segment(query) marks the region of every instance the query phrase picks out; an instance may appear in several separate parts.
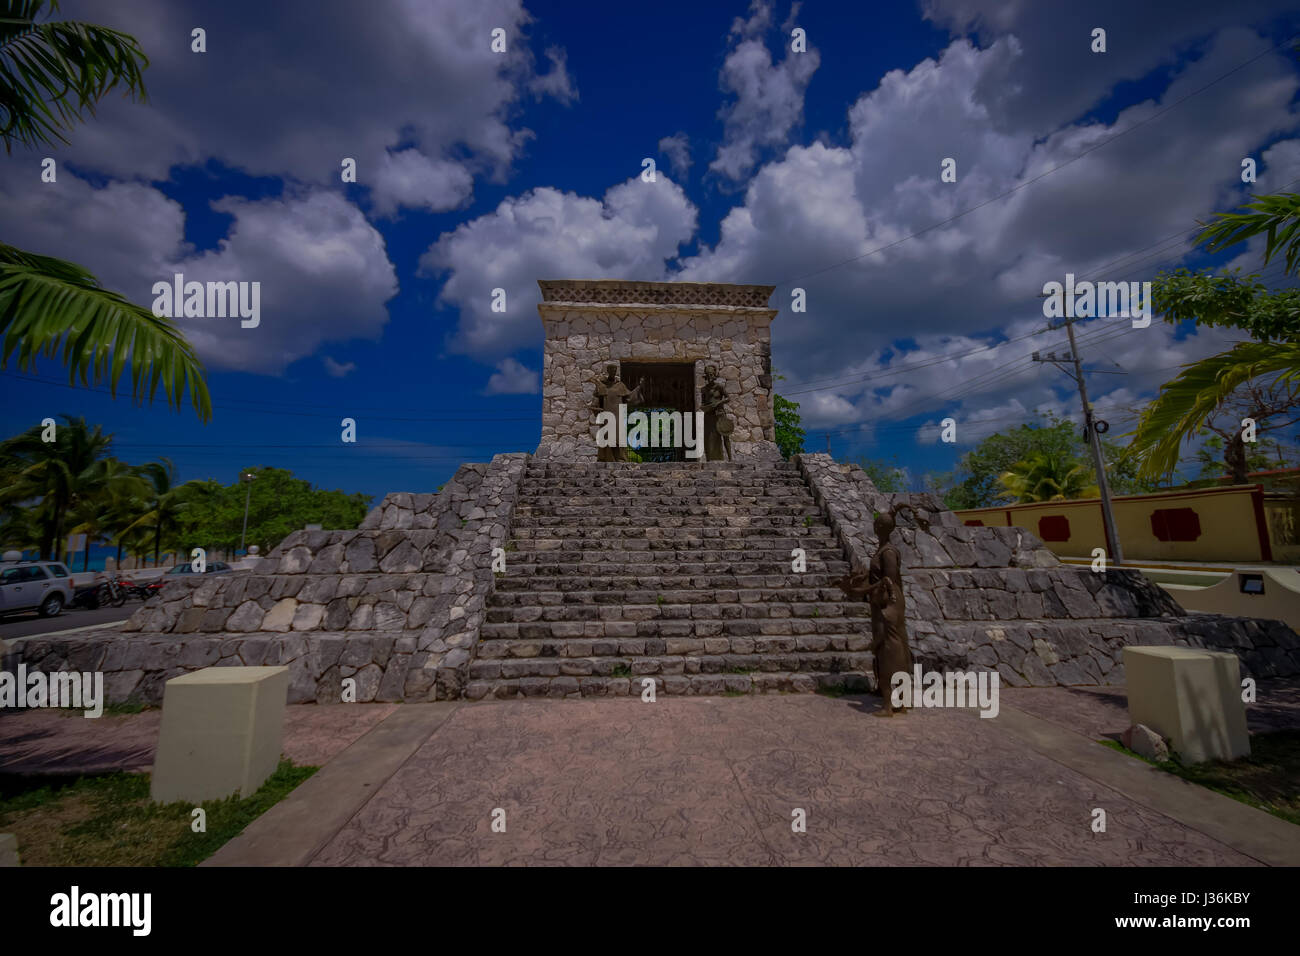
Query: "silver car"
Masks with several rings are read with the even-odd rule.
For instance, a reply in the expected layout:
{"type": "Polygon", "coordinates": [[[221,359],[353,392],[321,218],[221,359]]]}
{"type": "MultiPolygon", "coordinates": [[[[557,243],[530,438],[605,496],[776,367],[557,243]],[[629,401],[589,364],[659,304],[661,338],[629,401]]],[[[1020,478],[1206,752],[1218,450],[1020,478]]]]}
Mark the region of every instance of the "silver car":
{"type": "Polygon", "coordinates": [[[75,588],[74,581],[65,565],[59,562],[47,561],[0,562],[0,615],[37,609],[42,617],[57,616],[72,600],[75,588]]]}

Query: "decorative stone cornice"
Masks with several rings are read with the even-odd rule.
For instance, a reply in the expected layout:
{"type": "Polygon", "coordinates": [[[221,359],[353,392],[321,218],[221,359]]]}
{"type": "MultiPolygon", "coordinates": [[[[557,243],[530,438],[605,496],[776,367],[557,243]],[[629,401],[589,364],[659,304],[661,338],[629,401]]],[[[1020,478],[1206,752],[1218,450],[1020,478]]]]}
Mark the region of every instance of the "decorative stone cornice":
{"type": "Polygon", "coordinates": [[[646,282],[615,280],[539,280],[544,305],[587,306],[599,305],[622,308],[651,307],[676,307],[680,310],[707,311],[714,309],[751,309],[771,311],[768,302],[775,286],[684,282],[646,282]]]}

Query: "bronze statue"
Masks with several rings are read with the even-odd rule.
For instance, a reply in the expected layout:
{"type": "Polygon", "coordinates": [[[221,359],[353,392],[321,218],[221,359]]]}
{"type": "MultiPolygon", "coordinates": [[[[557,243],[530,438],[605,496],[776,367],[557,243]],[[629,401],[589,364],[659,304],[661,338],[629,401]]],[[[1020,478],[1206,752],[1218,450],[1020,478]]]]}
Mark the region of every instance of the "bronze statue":
{"type": "MultiPolygon", "coordinates": [[[[873,669],[884,704],[877,716],[892,716],[895,712],[891,702],[892,676],[901,671],[911,679],[913,662],[907,636],[900,553],[890,539],[896,525],[895,513],[902,507],[912,510],[908,504],[897,505],[889,512],[877,513],[873,522],[879,545],[867,569],[857,568],[849,575],[831,582],[854,601],[867,600],[871,604],[873,669]]],[[[898,711],[905,712],[907,707],[899,707],[898,711]]]]}
{"type": "Polygon", "coordinates": [[[701,391],[702,404],[701,409],[704,413],[705,456],[709,461],[732,460],[731,434],[734,430],[734,423],[726,413],[727,393],[725,388],[717,378],[717,370],[715,366],[710,365],[705,367],[705,383],[701,391]]]}
{"type": "MultiPolygon", "coordinates": [[[[644,380],[638,383],[636,389],[630,391],[619,378],[619,367],[617,363],[608,363],[606,367],[606,378],[596,380],[594,399],[590,407],[596,413],[604,411],[612,413],[617,421],[620,403],[632,406],[639,404],[643,401],[644,380]]],[[[617,443],[613,446],[598,448],[598,461],[607,462],[628,462],[627,448],[617,443]]]]}

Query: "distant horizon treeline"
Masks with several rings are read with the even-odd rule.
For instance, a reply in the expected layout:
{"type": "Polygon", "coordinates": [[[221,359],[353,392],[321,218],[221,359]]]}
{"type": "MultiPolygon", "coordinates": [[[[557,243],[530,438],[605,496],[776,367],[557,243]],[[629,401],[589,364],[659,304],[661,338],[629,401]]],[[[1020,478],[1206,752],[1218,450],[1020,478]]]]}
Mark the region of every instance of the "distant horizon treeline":
{"type": "Polygon", "coordinates": [[[116,547],[119,565],[123,554],[158,561],[163,554],[176,553],[187,559],[193,547],[232,553],[240,546],[248,500],[246,545],[257,545],[264,553],[293,531],[314,523],[326,528],[355,528],[367,512],[372,495],[315,488],[286,469],[258,466],[239,469],[235,476],[253,474],[251,483],[236,479],[228,484],[212,479],[178,482],[174,465],[166,457],[134,465],[112,456],[112,435],[65,414],[61,423],[49,420],[0,443],[0,550],[35,550],[42,559],[66,559],[68,536],[86,534],[85,561],[93,545],[116,547]]]}

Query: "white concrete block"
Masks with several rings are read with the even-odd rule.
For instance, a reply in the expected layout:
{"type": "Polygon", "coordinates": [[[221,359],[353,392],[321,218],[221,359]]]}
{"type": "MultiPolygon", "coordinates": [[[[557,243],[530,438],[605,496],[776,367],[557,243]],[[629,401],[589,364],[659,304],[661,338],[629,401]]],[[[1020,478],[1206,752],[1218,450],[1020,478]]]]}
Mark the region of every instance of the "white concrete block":
{"type": "Polygon", "coordinates": [[[1132,723],[1145,725],[1169,740],[1171,749],[1184,763],[1197,763],[1213,759],[1234,759],[1250,755],[1249,737],[1241,694],[1239,658],[1233,653],[1174,646],[1128,646],[1123,649],[1129,710],[1132,723]]]}
{"type": "Polygon", "coordinates": [[[289,668],[282,667],[211,667],[171,679],[166,683],[160,736],[151,783],[151,799],[160,802],[185,801],[195,803],[234,795],[251,796],[275,770],[281,757],[284,710],[288,693],[289,668]]]}

